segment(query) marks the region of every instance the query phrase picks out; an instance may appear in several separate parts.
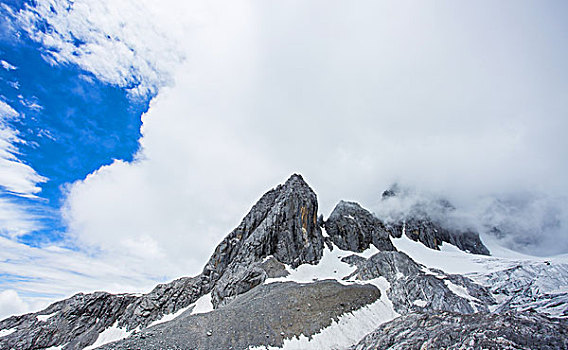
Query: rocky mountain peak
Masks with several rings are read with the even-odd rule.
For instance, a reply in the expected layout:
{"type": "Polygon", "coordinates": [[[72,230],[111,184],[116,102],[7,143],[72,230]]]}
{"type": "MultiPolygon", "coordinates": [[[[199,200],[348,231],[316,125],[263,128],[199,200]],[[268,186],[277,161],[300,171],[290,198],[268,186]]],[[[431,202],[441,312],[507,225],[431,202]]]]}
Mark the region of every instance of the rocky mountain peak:
{"type": "MultiPolygon", "coordinates": [[[[561,319],[566,319],[567,293],[547,293],[564,283],[551,275],[567,276],[565,265],[547,262],[525,267],[504,265],[492,273],[476,277],[478,281],[415,262],[403,244],[396,249],[391,238],[404,235],[433,249],[446,242],[473,253],[488,253],[475,232],[464,232],[443,226],[414,208],[407,210],[398,221],[384,221],[355,202],[339,201],[327,220],[317,218],[318,209],[317,196],[300,175],[294,174],[285,182],[266,192],[250,210],[238,226],[221,241],[200,274],[159,285],[145,295],[97,293],[76,295],[36,313],[12,317],[0,322],[0,349],[54,349],[73,350],[98,348],[104,350],[129,349],[248,349],[255,346],[279,347],[302,343],[298,348],[333,348],[374,349],[393,345],[392,338],[403,348],[417,348],[431,336],[415,324],[428,323],[443,336],[436,337],[437,348],[449,348],[459,341],[463,321],[468,325],[467,333],[476,337],[467,343],[489,348],[511,342],[523,348],[534,343],[531,333],[544,332],[544,340],[550,340],[551,348],[566,348],[566,324],[524,312],[536,308],[542,313],[561,319]],[[500,325],[510,312],[515,312],[512,325],[530,317],[520,337],[500,325]],[[493,327],[498,337],[482,339],[476,336],[485,326],[493,327]],[[412,333],[412,343],[405,343],[408,326],[417,331],[412,333]],[[535,282],[535,276],[543,276],[543,280],[535,282]],[[304,264],[317,265],[294,269],[304,264]]],[[[499,260],[476,257],[476,263],[503,264],[499,260]]],[[[452,210],[450,204],[440,203],[446,212],[452,210]]],[[[389,194],[382,203],[393,200],[389,194]]]]}
{"type": "Polygon", "coordinates": [[[263,282],[267,275],[260,265],[261,261],[272,255],[278,262],[295,267],[305,263],[316,264],[322,256],[324,242],[320,227],[317,224],[318,203],[316,194],[303,179],[300,175],[294,174],[283,184],[267,192],[252,208],[242,221],[218,246],[203,271],[205,290],[212,290],[213,303],[216,305],[225,299],[233,297],[246,291],[263,282]]]}

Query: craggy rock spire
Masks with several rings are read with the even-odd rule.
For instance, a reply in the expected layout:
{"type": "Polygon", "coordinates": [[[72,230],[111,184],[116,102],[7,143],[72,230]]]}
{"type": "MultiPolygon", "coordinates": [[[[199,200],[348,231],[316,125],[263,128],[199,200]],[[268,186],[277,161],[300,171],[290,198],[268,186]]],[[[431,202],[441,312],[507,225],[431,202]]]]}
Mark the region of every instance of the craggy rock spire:
{"type": "Polygon", "coordinates": [[[277,261],[296,267],[305,263],[316,264],[322,256],[324,243],[320,227],[317,224],[317,213],[318,207],[316,195],[299,174],[294,174],[285,183],[266,193],[252,208],[238,227],[229,234],[218,246],[203,271],[205,289],[212,289],[213,302],[215,306],[224,299],[236,296],[263,282],[267,275],[259,264],[265,257],[273,256],[277,261]]]}
{"type": "Polygon", "coordinates": [[[317,224],[317,197],[300,175],[292,175],[285,183],[267,192],[252,208],[238,227],[221,242],[200,275],[193,277],[184,277],[168,283],[159,285],[149,293],[141,296],[127,294],[115,295],[99,292],[85,295],[78,294],[70,298],[53,304],[40,312],[11,317],[0,322],[0,329],[14,329],[13,333],[0,337],[0,349],[35,349],[66,345],[64,349],[80,349],[93,343],[101,332],[114,324],[129,331],[138,327],[143,328],[165,315],[173,313],[192,304],[200,297],[210,292],[215,306],[249,290],[262,283],[266,278],[285,271],[283,263],[296,267],[305,263],[316,264],[322,256],[324,243],[320,228],[317,224]],[[42,315],[50,315],[44,320],[42,315]]]}

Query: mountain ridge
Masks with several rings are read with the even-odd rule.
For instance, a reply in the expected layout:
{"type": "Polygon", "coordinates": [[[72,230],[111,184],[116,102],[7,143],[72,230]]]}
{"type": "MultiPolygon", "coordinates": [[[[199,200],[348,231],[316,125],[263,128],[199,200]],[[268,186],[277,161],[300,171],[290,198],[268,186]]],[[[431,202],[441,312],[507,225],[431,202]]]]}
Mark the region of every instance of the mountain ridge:
{"type": "MultiPolygon", "coordinates": [[[[454,275],[417,263],[393,244],[393,240],[406,237],[431,249],[439,249],[444,242],[452,244],[464,251],[485,255],[489,253],[475,232],[452,231],[423,216],[413,221],[407,217],[401,222],[385,223],[357,203],[340,201],[326,221],[318,217],[317,195],[299,174],[294,174],[284,183],[266,192],[249,211],[238,226],[219,243],[200,274],[156,286],[151,292],[141,296],[128,294],[114,295],[102,292],[80,294],[55,303],[36,313],[10,317],[0,322],[0,342],[0,347],[10,349],[81,349],[99,346],[103,349],[122,349],[134,347],[145,349],[196,347],[200,349],[215,349],[215,344],[224,344],[235,349],[246,349],[252,346],[281,347],[301,336],[312,338],[348,315],[364,310],[382,310],[366,322],[380,325],[396,317],[419,312],[423,313],[450,312],[465,315],[481,312],[490,314],[491,308],[504,311],[521,309],[536,296],[549,304],[562,297],[532,290],[530,297],[518,297],[512,308],[494,298],[500,292],[462,275],[454,275]],[[251,319],[248,327],[240,325],[244,304],[266,311],[251,319]],[[303,282],[295,277],[299,272],[309,268],[315,272],[314,277],[303,282]],[[192,335],[177,334],[175,329],[182,329],[190,324],[194,325],[192,335]],[[318,270],[325,270],[327,265],[332,281],[324,283],[318,270]],[[210,329],[215,324],[224,324],[228,333],[221,334],[218,330],[210,329]],[[368,290],[368,298],[350,298],[362,290],[368,290]],[[291,322],[277,322],[289,311],[291,322]],[[303,322],[298,315],[304,315],[311,322],[303,322]],[[339,270],[350,272],[342,276],[336,275],[339,270]],[[321,305],[316,313],[310,305],[321,305]],[[298,306],[298,300],[304,300],[304,306],[298,306]],[[105,345],[106,340],[119,342],[105,345]],[[249,332],[267,333],[261,336],[249,332]],[[267,330],[266,321],[273,325],[267,330]]],[[[365,335],[354,332],[353,338],[336,340],[345,347],[353,345],[365,335]]],[[[513,287],[507,293],[515,293],[513,287]]]]}

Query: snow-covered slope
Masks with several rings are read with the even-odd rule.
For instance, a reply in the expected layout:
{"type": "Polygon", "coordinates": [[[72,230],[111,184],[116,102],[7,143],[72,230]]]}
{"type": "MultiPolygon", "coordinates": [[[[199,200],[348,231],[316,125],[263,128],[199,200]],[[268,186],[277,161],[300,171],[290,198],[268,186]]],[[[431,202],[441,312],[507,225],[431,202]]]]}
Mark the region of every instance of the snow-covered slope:
{"type": "Polygon", "coordinates": [[[450,274],[460,274],[467,277],[488,288],[499,303],[491,309],[503,311],[511,309],[520,311],[533,310],[553,318],[568,318],[568,259],[565,255],[553,257],[533,257],[510,251],[504,248],[491,246],[499,256],[484,256],[469,254],[458,249],[450,244],[444,243],[440,251],[430,249],[419,243],[411,240],[404,235],[400,238],[393,239],[393,243],[399,250],[403,251],[416,261],[432,269],[438,269],[450,274]]]}

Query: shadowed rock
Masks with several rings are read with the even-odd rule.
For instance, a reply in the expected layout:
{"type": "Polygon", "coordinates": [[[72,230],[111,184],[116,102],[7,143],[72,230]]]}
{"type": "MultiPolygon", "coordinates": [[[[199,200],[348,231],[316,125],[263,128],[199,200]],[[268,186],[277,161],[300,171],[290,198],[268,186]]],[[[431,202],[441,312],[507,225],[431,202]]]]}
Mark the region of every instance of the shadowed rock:
{"type": "Polygon", "coordinates": [[[357,252],[361,252],[369,248],[371,243],[378,249],[382,251],[392,251],[396,250],[391,241],[387,229],[382,221],[356,203],[352,202],[340,201],[335,207],[327,221],[325,221],[325,228],[334,244],[343,250],[347,250],[357,252]]]}
{"type": "Polygon", "coordinates": [[[481,241],[479,234],[471,230],[449,229],[437,223],[428,217],[418,218],[410,216],[406,221],[397,223],[391,226],[391,233],[393,237],[400,238],[404,232],[406,236],[415,241],[419,241],[429,248],[439,250],[443,242],[449,243],[455,246],[461,250],[475,254],[486,255],[490,255],[489,251],[481,241]]]}

